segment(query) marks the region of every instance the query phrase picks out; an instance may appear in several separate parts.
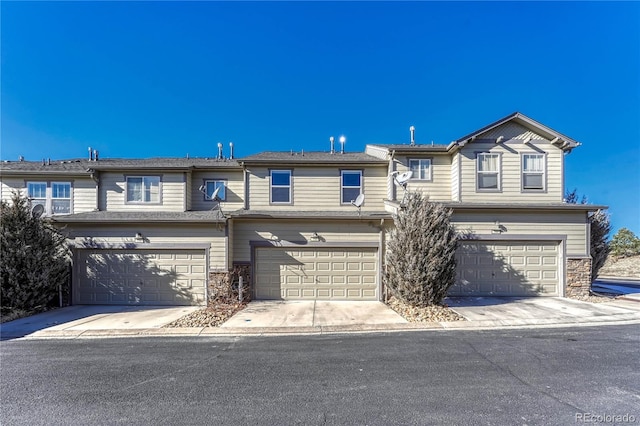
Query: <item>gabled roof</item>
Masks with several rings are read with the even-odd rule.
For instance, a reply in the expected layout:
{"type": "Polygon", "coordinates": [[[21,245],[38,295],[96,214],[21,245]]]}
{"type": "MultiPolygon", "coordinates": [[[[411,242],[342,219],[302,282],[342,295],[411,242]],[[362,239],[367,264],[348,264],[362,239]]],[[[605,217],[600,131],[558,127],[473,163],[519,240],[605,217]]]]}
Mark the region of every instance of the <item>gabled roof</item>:
{"type": "Polygon", "coordinates": [[[303,151],[299,152],[266,151],[239,159],[238,162],[246,164],[268,164],[327,165],[329,166],[343,164],[387,164],[386,161],[362,152],[352,152],[344,153],[336,152],[332,154],[331,152],[316,152],[318,151],[307,152],[303,151]]]}
{"type": "Polygon", "coordinates": [[[514,122],[521,125],[550,140],[552,144],[556,145],[563,150],[568,152],[582,144],[540,123],[530,118],[519,112],[515,112],[484,127],[460,138],[455,141],[458,145],[463,146],[467,143],[472,141],[479,136],[508,122],[514,122]]]}

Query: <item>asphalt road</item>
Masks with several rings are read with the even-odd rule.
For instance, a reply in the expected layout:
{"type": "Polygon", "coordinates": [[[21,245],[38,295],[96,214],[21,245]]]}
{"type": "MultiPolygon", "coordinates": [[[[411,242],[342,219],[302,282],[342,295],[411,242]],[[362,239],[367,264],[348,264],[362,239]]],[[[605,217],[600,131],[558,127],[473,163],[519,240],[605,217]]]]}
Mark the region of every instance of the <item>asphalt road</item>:
{"type": "Polygon", "coordinates": [[[638,325],[587,328],[480,331],[439,331],[378,334],[268,337],[190,338],[169,337],[59,340],[17,340],[0,342],[1,425],[78,424],[220,425],[231,424],[354,424],[559,425],[578,424],[585,419],[628,419],[640,425],[640,329],[638,325]]]}

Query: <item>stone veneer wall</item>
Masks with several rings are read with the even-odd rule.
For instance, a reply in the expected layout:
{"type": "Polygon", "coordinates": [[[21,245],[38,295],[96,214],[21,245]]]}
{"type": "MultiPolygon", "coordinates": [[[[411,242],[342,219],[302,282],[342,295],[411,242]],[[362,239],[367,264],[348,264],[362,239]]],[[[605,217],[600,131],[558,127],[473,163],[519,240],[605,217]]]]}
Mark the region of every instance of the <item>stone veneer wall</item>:
{"type": "Polygon", "coordinates": [[[238,301],[238,292],[239,278],[243,277],[242,297],[243,301],[250,301],[252,292],[251,277],[251,264],[234,264],[233,268],[228,271],[213,271],[209,273],[208,296],[208,305],[212,305],[218,302],[234,302],[238,301]]]}
{"type": "Polygon", "coordinates": [[[569,258],[567,261],[567,280],[565,292],[565,296],[585,296],[589,295],[591,283],[591,258],[569,258]]]}

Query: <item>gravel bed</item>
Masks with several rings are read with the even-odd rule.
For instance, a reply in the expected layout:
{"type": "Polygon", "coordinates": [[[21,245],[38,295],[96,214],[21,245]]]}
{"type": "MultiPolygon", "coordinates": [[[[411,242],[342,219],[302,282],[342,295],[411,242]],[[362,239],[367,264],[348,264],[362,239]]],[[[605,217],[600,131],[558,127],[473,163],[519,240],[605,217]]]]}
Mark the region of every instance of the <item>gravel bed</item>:
{"type": "Polygon", "coordinates": [[[436,305],[425,307],[415,307],[407,304],[395,298],[391,298],[387,303],[389,307],[399,314],[409,322],[438,322],[461,321],[465,321],[465,318],[453,311],[446,305],[436,305]]]}
{"type": "Polygon", "coordinates": [[[592,295],[589,295],[585,296],[568,296],[568,298],[574,299],[576,300],[594,303],[598,303],[609,302],[615,299],[615,297],[604,296],[592,295]]]}
{"type": "Polygon", "coordinates": [[[172,322],[164,326],[165,328],[186,327],[218,327],[226,321],[237,312],[243,309],[246,305],[246,303],[234,302],[236,303],[220,303],[195,311],[172,322]]]}

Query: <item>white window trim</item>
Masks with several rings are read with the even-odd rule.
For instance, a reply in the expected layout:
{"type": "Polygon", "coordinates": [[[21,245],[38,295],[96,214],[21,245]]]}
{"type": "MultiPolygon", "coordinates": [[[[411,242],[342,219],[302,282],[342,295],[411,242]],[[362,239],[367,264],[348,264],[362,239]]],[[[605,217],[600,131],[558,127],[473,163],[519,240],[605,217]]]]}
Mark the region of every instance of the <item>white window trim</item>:
{"type": "MultiPolygon", "coordinates": [[[[213,183],[215,189],[215,184],[218,183],[222,184],[223,187],[224,185],[224,198],[220,197],[221,202],[222,201],[226,201],[227,195],[227,180],[225,179],[204,179],[205,193],[208,184],[213,183]]],[[[203,200],[209,202],[214,201],[207,193],[203,194],[203,200]]]]}
{"type": "Polygon", "coordinates": [[[546,153],[527,152],[521,154],[521,192],[546,192],[547,164],[547,157],[546,153]],[[526,155],[533,156],[538,156],[542,157],[542,172],[526,172],[524,168],[525,163],[524,159],[526,155]],[[525,180],[524,178],[525,174],[542,174],[542,188],[525,188],[525,180]]]}
{"type": "Polygon", "coordinates": [[[73,197],[72,195],[73,191],[73,187],[70,182],[58,181],[52,181],[48,190],[50,193],[51,204],[50,202],[51,215],[58,215],[71,214],[73,211],[72,201],[73,197]],[[69,213],[57,213],[53,212],[53,200],[69,200],[69,213]],[[69,197],[54,197],[53,191],[53,187],[55,184],[62,185],[69,185],[69,197]]]}
{"type": "Polygon", "coordinates": [[[432,168],[433,162],[431,158],[412,158],[408,160],[408,166],[409,170],[412,170],[411,163],[414,162],[418,162],[418,169],[422,171],[422,162],[428,162],[429,166],[428,167],[428,176],[423,178],[414,174],[411,179],[414,180],[418,180],[422,181],[429,182],[433,181],[433,170],[432,168]]]}
{"type": "Polygon", "coordinates": [[[340,181],[340,199],[341,205],[350,205],[353,199],[348,200],[344,201],[344,189],[348,188],[349,189],[359,188],[359,194],[364,194],[363,187],[363,170],[341,170],[340,181]],[[357,186],[344,186],[344,173],[359,173],[360,177],[360,185],[356,187],[357,186]]]}
{"type": "Polygon", "coordinates": [[[43,200],[44,212],[44,216],[59,216],[71,214],[74,212],[73,199],[73,195],[74,189],[72,181],[25,181],[26,194],[30,201],[33,200],[43,200]],[[30,197],[29,190],[29,184],[36,184],[45,185],[45,198],[40,198],[30,197]],[[60,197],[54,198],[53,195],[53,185],[55,184],[68,185],[70,190],[69,193],[69,197],[61,198],[60,197]],[[69,213],[53,213],[53,200],[69,200],[69,213]]]}
{"type": "Polygon", "coordinates": [[[489,152],[476,152],[475,166],[476,170],[475,169],[476,191],[479,192],[502,192],[501,176],[502,178],[502,157],[501,153],[489,152]],[[486,155],[497,156],[497,171],[485,171],[483,172],[479,171],[479,163],[481,156],[486,155]],[[497,188],[480,188],[480,179],[477,179],[481,173],[492,174],[497,174],[497,188]]]}
{"type": "MultiPolygon", "coordinates": [[[[162,204],[162,185],[163,187],[162,177],[159,175],[126,175],[125,178],[125,204],[144,205],[158,205],[162,204]],[[129,189],[128,181],[132,178],[141,178],[143,183],[145,178],[158,178],[158,201],[148,201],[140,200],[142,201],[129,200],[129,194],[128,187],[129,189]]],[[[144,193],[144,186],[142,189],[142,193],[144,193]]]]}
{"type": "Polygon", "coordinates": [[[291,169],[273,169],[269,171],[269,194],[270,204],[283,205],[288,205],[293,204],[292,190],[293,182],[293,174],[291,169]],[[274,185],[272,179],[273,172],[278,173],[289,173],[289,185],[274,185]],[[273,188],[288,188],[288,195],[289,201],[273,201],[273,188]]]}

